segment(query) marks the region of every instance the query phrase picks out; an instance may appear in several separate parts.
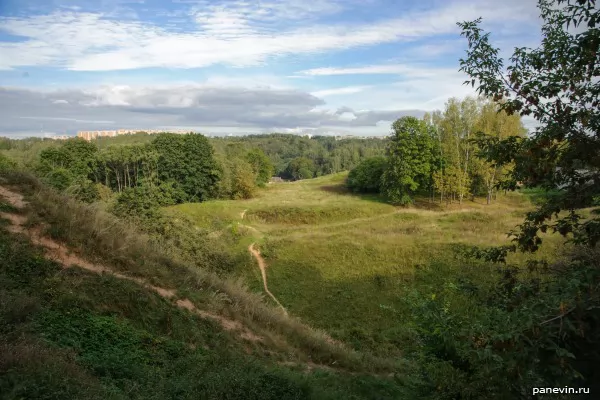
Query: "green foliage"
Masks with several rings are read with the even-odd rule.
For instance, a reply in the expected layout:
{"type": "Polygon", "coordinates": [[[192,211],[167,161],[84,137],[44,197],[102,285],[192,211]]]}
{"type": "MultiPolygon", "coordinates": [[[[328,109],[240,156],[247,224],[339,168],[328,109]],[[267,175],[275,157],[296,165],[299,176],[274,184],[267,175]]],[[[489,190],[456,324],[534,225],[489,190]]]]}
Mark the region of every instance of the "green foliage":
{"type": "Polygon", "coordinates": [[[175,188],[171,182],[158,185],[146,184],[132,188],[128,188],[120,193],[113,208],[113,212],[118,216],[147,219],[156,219],[160,214],[160,207],[176,204],[178,198],[186,194],[175,188]]]}
{"type": "Polygon", "coordinates": [[[287,167],[285,171],[285,177],[295,180],[310,179],[314,177],[314,172],[315,168],[314,163],[312,160],[305,157],[296,157],[289,162],[287,167]]]}
{"type": "Polygon", "coordinates": [[[274,172],[274,165],[261,149],[257,148],[251,150],[247,153],[246,158],[247,162],[251,165],[253,171],[256,176],[256,184],[259,186],[263,186],[268,183],[274,172]]]}
{"type": "MultiPolygon", "coordinates": [[[[260,149],[271,161],[274,166],[274,175],[292,178],[286,172],[289,162],[298,157],[303,157],[312,160],[314,166],[312,170],[314,177],[352,169],[364,158],[384,155],[387,139],[343,139],[327,136],[316,136],[309,138],[291,134],[268,134],[266,135],[253,135],[241,137],[221,138],[212,138],[211,141],[217,153],[225,153],[225,147],[233,143],[237,143],[243,146],[249,151],[256,148],[260,149]]],[[[308,176],[307,170],[303,172],[308,176]]]]}
{"type": "Polygon", "coordinates": [[[215,323],[178,308],[156,294],[132,282],[90,273],[74,268],[63,270],[55,263],[46,259],[28,243],[19,240],[0,229],[0,329],[0,391],[2,398],[13,399],[31,398],[42,399],[240,399],[335,399],[340,398],[361,399],[400,398],[402,391],[398,383],[384,378],[348,375],[325,371],[303,372],[282,367],[261,355],[261,350],[246,343],[242,345],[215,323]],[[245,354],[247,349],[256,350],[254,355],[245,354]]]}
{"type": "Polygon", "coordinates": [[[242,157],[233,157],[218,155],[217,159],[220,169],[220,178],[216,186],[216,197],[228,199],[247,199],[253,197],[256,188],[257,182],[256,174],[252,166],[242,157]]]}
{"type": "Polygon", "coordinates": [[[215,195],[218,178],[218,166],[213,156],[213,149],[204,135],[196,134],[179,135],[166,133],[156,136],[151,145],[159,154],[157,165],[158,177],[161,181],[173,181],[176,187],[181,189],[186,195],[185,201],[204,201],[215,195]]]}
{"type": "Polygon", "coordinates": [[[75,177],[87,177],[93,170],[93,166],[98,149],[96,145],[79,138],[66,140],[60,148],[51,148],[44,150],[40,153],[40,164],[38,168],[42,174],[47,173],[56,168],[63,168],[68,170],[75,177]]]}
{"type": "Polygon", "coordinates": [[[600,312],[588,311],[590,306],[596,308],[600,299],[596,284],[600,278],[600,271],[597,266],[598,253],[579,248],[565,264],[553,266],[561,271],[547,282],[548,264],[543,262],[529,262],[527,271],[514,266],[501,268],[495,282],[488,284],[470,279],[468,272],[452,278],[442,263],[419,270],[413,293],[409,298],[420,346],[414,349],[416,357],[421,360],[423,379],[423,398],[491,398],[506,399],[531,398],[531,387],[589,387],[597,381],[597,372],[590,361],[600,358],[600,341],[592,333],[600,318],[600,312]]]}
{"type": "Polygon", "coordinates": [[[385,157],[379,156],[365,159],[348,173],[347,184],[348,188],[354,192],[367,193],[379,193],[381,189],[381,179],[383,174],[387,167],[387,161],[385,157]]]}
{"type": "Polygon", "coordinates": [[[53,187],[59,190],[65,190],[70,187],[73,182],[75,178],[69,169],[62,167],[56,167],[51,169],[47,172],[43,178],[44,182],[53,187]]]}
{"type": "Polygon", "coordinates": [[[250,164],[242,160],[237,160],[233,162],[232,171],[232,182],[231,199],[247,199],[252,198],[255,190],[256,180],[256,176],[250,164]]]}
{"type": "Polygon", "coordinates": [[[7,171],[15,167],[15,163],[4,155],[0,154],[0,173],[3,172],[7,171]]]}
{"type": "Polygon", "coordinates": [[[60,190],[65,190],[71,186],[75,181],[79,184],[86,181],[93,171],[96,155],[98,150],[95,144],[90,143],[82,139],[71,139],[64,142],[62,146],[56,148],[52,147],[41,151],[39,161],[36,169],[47,184],[60,190]]]}
{"type": "Polygon", "coordinates": [[[101,150],[96,160],[93,178],[96,182],[100,182],[118,192],[120,192],[126,188],[133,188],[145,181],[155,184],[159,184],[158,173],[158,164],[159,152],[154,149],[148,144],[144,145],[117,146],[109,146],[101,150]]]}
{"type": "Polygon", "coordinates": [[[382,177],[382,186],[383,192],[393,203],[404,204],[412,202],[412,197],[425,179],[429,176],[431,168],[433,141],[430,131],[426,123],[413,117],[403,117],[395,122],[392,126],[394,132],[387,150],[388,154],[387,166],[382,177]]]}
{"type": "Polygon", "coordinates": [[[522,181],[528,186],[542,186],[548,189],[561,188],[564,194],[539,207],[537,211],[528,215],[519,232],[515,232],[515,248],[534,252],[542,241],[537,233],[552,229],[566,235],[572,233],[579,242],[592,244],[600,240],[599,220],[593,219],[582,222],[574,216],[560,217],[552,226],[550,220],[562,210],[571,210],[587,207],[600,192],[600,114],[599,109],[600,87],[596,79],[600,74],[600,63],[597,55],[600,51],[600,32],[597,27],[600,13],[595,1],[539,0],[538,5],[542,21],[542,44],[535,48],[516,48],[504,75],[504,61],[499,56],[499,50],[490,44],[489,35],[480,28],[480,19],[459,24],[468,42],[467,58],[461,61],[461,69],[473,78],[466,83],[478,86],[478,92],[499,102],[499,107],[509,114],[532,115],[540,124],[528,138],[509,138],[482,145],[489,160],[501,165],[515,163],[509,187],[514,188],[516,182],[522,181]]]}

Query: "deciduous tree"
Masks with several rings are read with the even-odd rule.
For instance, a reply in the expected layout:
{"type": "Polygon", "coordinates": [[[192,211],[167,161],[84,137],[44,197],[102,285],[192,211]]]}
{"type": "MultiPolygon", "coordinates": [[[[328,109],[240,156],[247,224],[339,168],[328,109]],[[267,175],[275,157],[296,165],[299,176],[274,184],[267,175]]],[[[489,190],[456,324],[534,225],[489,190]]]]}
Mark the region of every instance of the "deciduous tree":
{"type": "Polygon", "coordinates": [[[536,251],[541,243],[538,232],[552,229],[564,235],[573,233],[576,240],[592,245],[600,240],[600,220],[594,217],[582,223],[577,209],[591,205],[600,193],[600,109],[600,12],[595,0],[539,0],[538,5],[542,21],[542,41],[540,46],[535,48],[520,47],[515,50],[506,69],[499,50],[491,44],[489,33],[485,33],[480,26],[481,19],[459,24],[468,42],[467,57],[461,61],[461,69],[472,78],[464,83],[477,87],[478,92],[499,102],[500,108],[509,114],[532,115],[540,124],[527,138],[511,137],[495,143],[481,143],[489,159],[501,165],[514,162],[515,166],[512,176],[511,187],[519,180],[530,186],[538,186],[548,189],[562,188],[561,195],[553,197],[535,211],[528,214],[519,231],[514,233],[514,244],[494,253],[496,259],[503,259],[507,251],[516,249],[536,251]],[[557,216],[562,209],[568,211],[568,216],[557,216]]]}

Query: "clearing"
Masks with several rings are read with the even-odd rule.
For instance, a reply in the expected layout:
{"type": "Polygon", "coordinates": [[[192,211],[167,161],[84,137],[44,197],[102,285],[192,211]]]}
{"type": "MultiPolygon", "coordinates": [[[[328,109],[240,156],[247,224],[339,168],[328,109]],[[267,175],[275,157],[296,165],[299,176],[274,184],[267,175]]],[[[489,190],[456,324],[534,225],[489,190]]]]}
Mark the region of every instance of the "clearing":
{"type": "MultiPolygon", "coordinates": [[[[231,252],[247,252],[250,245],[258,247],[269,269],[256,269],[256,262],[241,266],[238,274],[243,275],[255,291],[264,291],[263,283],[268,278],[268,293],[283,309],[358,349],[367,349],[381,355],[402,354],[401,321],[406,310],[406,296],[414,269],[418,267],[433,267],[439,260],[463,269],[460,253],[469,245],[489,246],[507,243],[507,233],[519,223],[531,205],[529,196],[519,193],[499,195],[498,200],[487,206],[484,198],[446,206],[424,200],[418,201],[416,206],[407,208],[395,207],[383,202],[375,196],[359,196],[348,193],[344,187],[345,173],[308,180],[270,185],[251,200],[211,201],[200,204],[184,204],[170,208],[191,216],[197,225],[215,231],[225,231],[232,226],[241,226],[240,219],[255,229],[237,230],[237,246],[231,246],[231,252]]],[[[551,237],[537,257],[552,257],[551,243],[560,238],[551,237]]],[[[479,265],[482,275],[490,274],[489,266],[479,265]]]]}

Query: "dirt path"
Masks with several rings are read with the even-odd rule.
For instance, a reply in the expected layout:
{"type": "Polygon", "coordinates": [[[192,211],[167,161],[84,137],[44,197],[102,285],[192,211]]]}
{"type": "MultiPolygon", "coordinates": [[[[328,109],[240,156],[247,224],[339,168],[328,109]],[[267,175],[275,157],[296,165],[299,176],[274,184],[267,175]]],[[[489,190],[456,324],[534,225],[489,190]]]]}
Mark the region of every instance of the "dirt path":
{"type": "Polygon", "coordinates": [[[274,295],[270,291],[268,288],[266,271],[267,265],[260,253],[255,247],[255,243],[252,243],[248,248],[253,257],[257,260],[261,273],[262,277],[264,290],[279,306],[283,311],[286,316],[288,315],[287,311],[274,295]]]}
{"type": "MultiPolygon", "coordinates": [[[[211,319],[219,323],[224,330],[239,332],[240,337],[250,341],[262,341],[263,339],[247,329],[239,322],[197,308],[189,299],[183,298],[178,299],[175,290],[154,286],[141,278],[124,275],[100,264],[90,262],[70,252],[65,245],[43,235],[40,228],[26,228],[27,218],[22,215],[0,212],[0,217],[8,220],[12,224],[7,228],[9,232],[23,234],[29,237],[33,244],[44,248],[46,257],[60,264],[65,268],[76,266],[91,272],[99,274],[109,274],[116,278],[130,281],[150,290],[167,299],[176,299],[175,303],[178,307],[188,310],[205,319],[211,319]]],[[[28,204],[23,200],[23,196],[0,186],[0,196],[17,209],[23,208],[28,204]]]]}
{"type": "Polygon", "coordinates": [[[0,187],[0,197],[4,198],[10,204],[14,207],[18,209],[21,209],[25,207],[27,203],[24,200],[22,195],[18,193],[13,192],[1,186],[0,187]]]}
{"type": "MultiPolygon", "coordinates": [[[[64,269],[78,267],[97,274],[109,274],[115,278],[130,281],[156,293],[166,299],[173,301],[177,307],[188,310],[202,318],[212,320],[218,323],[224,330],[234,332],[242,339],[252,342],[264,342],[265,338],[254,333],[240,322],[200,309],[187,298],[178,298],[176,290],[156,286],[151,284],[142,278],[129,276],[119,273],[104,265],[93,263],[71,252],[66,245],[44,235],[41,227],[30,227],[26,226],[28,220],[26,216],[19,214],[0,212],[0,217],[9,221],[10,225],[6,227],[9,232],[26,235],[34,244],[43,248],[46,257],[60,264],[64,269]]],[[[262,275],[265,292],[279,305],[287,317],[288,312],[268,289],[266,271],[266,263],[253,243],[248,248],[252,255],[257,261],[262,275]]],[[[22,209],[26,207],[27,203],[21,194],[12,191],[0,185],[0,197],[17,209],[22,209]]],[[[309,362],[305,364],[309,371],[315,368],[331,370],[335,369],[332,365],[328,366],[309,362]]],[[[344,345],[323,332],[325,340],[332,344],[343,346],[344,345]]],[[[257,232],[256,228],[248,227],[257,232]]]]}

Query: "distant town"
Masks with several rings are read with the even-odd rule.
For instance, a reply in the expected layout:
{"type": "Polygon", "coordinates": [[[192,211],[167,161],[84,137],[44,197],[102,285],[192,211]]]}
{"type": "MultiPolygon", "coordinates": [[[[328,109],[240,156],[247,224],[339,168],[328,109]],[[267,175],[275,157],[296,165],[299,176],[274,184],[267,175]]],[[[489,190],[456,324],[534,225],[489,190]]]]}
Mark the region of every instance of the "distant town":
{"type": "MultiPolygon", "coordinates": [[[[125,135],[141,133],[152,134],[156,134],[165,132],[165,130],[156,130],[134,129],[121,129],[117,130],[93,131],[79,131],[76,136],[90,141],[99,137],[113,137],[121,135],[125,135]]],[[[188,130],[167,130],[171,133],[185,134],[191,132],[188,130]]],[[[59,138],[64,138],[64,135],[59,138]]]]}
{"type": "MultiPolygon", "coordinates": [[[[76,137],[82,138],[88,141],[102,137],[114,137],[122,135],[141,134],[139,133],[152,134],[157,134],[166,132],[180,134],[190,133],[190,130],[174,129],[165,129],[161,130],[153,129],[119,129],[117,130],[85,131],[78,131],[76,137]]],[[[384,139],[388,136],[368,136],[346,135],[332,135],[330,134],[322,136],[333,136],[336,140],[355,139],[384,139]]],[[[67,140],[73,138],[73,136],[67,135],[56,135],[48,137],[51,139],[58,140],[67,140]]],[[[297,135],[309,138],[319,135],[309,134],[299,134],[297,135]]],[[[229,135],[221,135],[226,137],[239,136],[245,136],[241,135],[227,134],[229,135]]],[[[204,135],[211,137],[212,135],[204,135]]]]}

